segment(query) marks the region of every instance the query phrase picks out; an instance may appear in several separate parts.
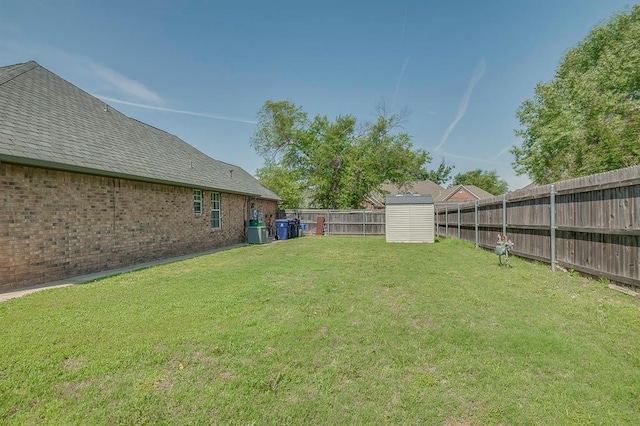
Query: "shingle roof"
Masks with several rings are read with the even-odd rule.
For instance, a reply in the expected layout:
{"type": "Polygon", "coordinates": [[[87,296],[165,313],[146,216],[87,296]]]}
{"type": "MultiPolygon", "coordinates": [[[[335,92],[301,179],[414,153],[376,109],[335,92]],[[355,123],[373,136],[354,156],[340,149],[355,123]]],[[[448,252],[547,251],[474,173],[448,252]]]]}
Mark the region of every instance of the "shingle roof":
{"type": "Polygon", "coordinates": [[[438,196],[434,198],[436,202],[445,202],[456,193],[460,190],[464,189],[468,192],[473,195],[478,199],[484,199],[494,197],[494,195],[474,185],[456,185],[446,189],[438,196]]]}
{"type": "Polygon", "coordinates": [[[430,194],[435,197],[444,190],[442,187],[436,183],[430,180],[423,180],[421,181],[416,181],[408,182],[400,187],[392,183],[386,182],[382,185],[382,189],[391,195],[400,194],[430,194]]]}
{"type": "Polygon", "coordinates": [[[366,200],[374,206],[379,207],[384,207],[385,203],[385,195],[408,194],[429,194],[435,198],[444,190],[441,186],[434,182],[429,180],[425,180],[423,181],[412,181],[399,186],[390,182],[383,183],[379,189],[374,191],[367,195],[366,200]]]}
{"type": "Polygon", "coordinates": [[[163,183],[256,196],[267,199],[280,200],[276,194],[263,186],[252,176],[241,168],[209,157],[175,136],[126,116],[34,62],[0,67],[0,161],[46,167],[147,181],[163,183]]]}

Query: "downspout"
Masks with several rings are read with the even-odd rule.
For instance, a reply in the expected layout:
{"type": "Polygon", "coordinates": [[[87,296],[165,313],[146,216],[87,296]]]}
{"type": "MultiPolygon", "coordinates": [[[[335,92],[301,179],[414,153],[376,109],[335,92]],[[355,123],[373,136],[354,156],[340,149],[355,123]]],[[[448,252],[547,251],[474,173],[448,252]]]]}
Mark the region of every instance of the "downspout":
{"type": "Polygon", "coordinates": [[[117,229],[117,215],[116,192],[116,179],[112,177],[112,191],[113,213],[113,220],[112,233],[113,231],[112,240],[112,253],[116,253],[118,248],[117,229]]]}
{"type": "Polygon", "coordinates": [[[243,223],[244,240],[245,244],[248,240],[248,226],[250,215],[250,200],[249,196],[245,196],[245,215],[243,223]]]}

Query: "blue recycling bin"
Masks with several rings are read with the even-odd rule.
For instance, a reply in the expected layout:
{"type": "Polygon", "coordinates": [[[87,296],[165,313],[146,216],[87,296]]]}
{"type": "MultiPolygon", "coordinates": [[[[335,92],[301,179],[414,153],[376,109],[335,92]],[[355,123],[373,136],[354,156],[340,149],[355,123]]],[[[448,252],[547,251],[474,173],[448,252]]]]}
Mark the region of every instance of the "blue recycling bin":
{"type": "Polygon", "coordinates": [[[277,219],[275,222],[276,226],[276,230],[278,239],[281,240],[285,240],[289,238],[289,220],[287,219],[277,219]]]}

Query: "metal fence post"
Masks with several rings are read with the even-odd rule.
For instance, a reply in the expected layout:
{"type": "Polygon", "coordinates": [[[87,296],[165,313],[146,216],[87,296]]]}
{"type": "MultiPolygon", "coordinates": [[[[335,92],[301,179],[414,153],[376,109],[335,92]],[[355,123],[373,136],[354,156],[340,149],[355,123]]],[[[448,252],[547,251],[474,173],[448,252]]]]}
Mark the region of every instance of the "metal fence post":
{"type": "Polygon", "coordinates": [[[556,234],[555,211],[555,186],[552,184],[550,187],[550,250],[551,250],[550,254],[551,270],[555,272],[556,268],[556,234]]]}
{"type": "Polygon", "coordinates": [[[507,203],[506,199],[507,193],[503,194],[503,220],[502,235],[506,235],[507,223],[507,211],[506,209],[507,203]]]}
{"type": "Polygon", "coordinates": [[[457,238],[460,239],[461,237],[461,224],[460,209],[460,205],[458,202],[457,208],[458,206],[457,217],[457,238]]]}
{"type": "Polygon", "coordinates": [[[366,236],[366,210],[363,210],[363,235],[366,236]]]}
{"type": "Polygon", "coordinates": [[[445,207],[445,237],[449,238],[448,231],[448,207],[449,206],[445,207]]]}
{"type": "Polygon", "coordinates": [[[478,200],[475,200],[475,215],[474,219],[475,227],[475,247],[478,248],[479,244],[478,225],[478,200]]]}

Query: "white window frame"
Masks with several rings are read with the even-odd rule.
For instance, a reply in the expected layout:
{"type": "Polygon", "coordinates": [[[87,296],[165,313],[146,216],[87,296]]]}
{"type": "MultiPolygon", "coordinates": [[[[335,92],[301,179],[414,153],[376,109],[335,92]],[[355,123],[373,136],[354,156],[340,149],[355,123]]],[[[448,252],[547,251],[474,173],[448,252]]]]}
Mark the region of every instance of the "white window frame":
{"type": "Polygon", "coordinates": [[[221,229],[222,224],[221,203],[221,197],[219,192],[211,192],[211,228],[215,230],[217,229],[221,229]],[[217,211],[217,226],[214,226],[214,215],[217,211]]]}
{"type": "Polygon", "coordinates": [[[198,189],[193,189],[193,208],[194,214],[202,214],[202,191],[198,189]]]}

